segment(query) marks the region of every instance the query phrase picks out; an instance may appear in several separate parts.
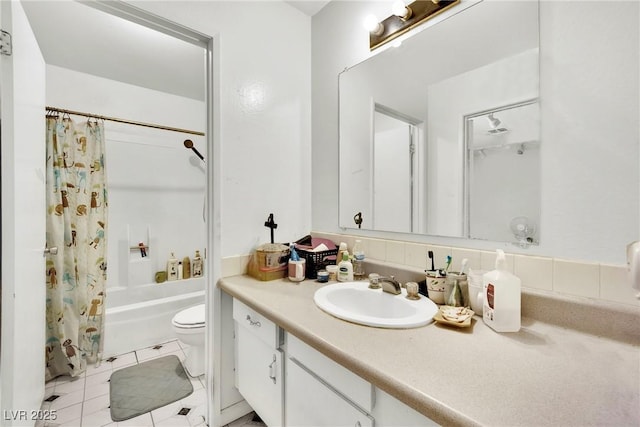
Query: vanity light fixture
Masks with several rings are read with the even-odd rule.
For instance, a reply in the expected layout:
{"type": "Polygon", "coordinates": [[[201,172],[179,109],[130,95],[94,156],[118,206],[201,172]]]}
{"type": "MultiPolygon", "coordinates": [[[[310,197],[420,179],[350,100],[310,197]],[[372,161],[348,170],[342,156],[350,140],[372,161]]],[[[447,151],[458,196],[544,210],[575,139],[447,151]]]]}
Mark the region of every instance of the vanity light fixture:
{"type": "Polygon", "coordinates": [[[460,0],[417,0],[407,5],[402,0],[398,0],[393,5],[393,14],[379,23],[372,14],[367,19],[365,26],[369,32],[370,46],[370,50],[373,50],[414,28],[425,21],[460,3],[460,0]]]}

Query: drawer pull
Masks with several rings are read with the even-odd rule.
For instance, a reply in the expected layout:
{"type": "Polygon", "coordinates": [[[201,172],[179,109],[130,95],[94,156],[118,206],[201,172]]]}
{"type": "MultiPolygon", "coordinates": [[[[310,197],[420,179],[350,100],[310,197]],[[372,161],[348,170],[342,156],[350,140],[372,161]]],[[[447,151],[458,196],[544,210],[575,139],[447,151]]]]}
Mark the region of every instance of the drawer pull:
{"type": "Polygon", "coordinates": [[[260,321],[253,321],[250,316],[251,315],[247,315],[246,318],[246,319],[252,327],[253,326],[261,327],[261,325],[260,321]]]}
{"type": "Polygon", "coordinates": [[[268,366],[269,368],[269,376],[271,380],[272,378],[273,383],[276,384],[276,370],[275,366],[276,362],[276,357],[277,356],[273,355],[273,359],[272,363],[268,366]]]}

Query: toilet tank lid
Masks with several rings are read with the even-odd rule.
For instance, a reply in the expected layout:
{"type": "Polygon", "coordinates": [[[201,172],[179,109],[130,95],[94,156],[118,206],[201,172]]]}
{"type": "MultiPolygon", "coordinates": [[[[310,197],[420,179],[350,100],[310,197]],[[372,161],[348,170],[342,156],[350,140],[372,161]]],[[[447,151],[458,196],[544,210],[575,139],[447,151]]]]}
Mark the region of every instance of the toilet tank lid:
{"type": "Polygon", "coordinates": [[[185,325],[205,324],[205,304],[201,304],[183,310],[177,313],[174,317],[174,323],[185,325]]]}

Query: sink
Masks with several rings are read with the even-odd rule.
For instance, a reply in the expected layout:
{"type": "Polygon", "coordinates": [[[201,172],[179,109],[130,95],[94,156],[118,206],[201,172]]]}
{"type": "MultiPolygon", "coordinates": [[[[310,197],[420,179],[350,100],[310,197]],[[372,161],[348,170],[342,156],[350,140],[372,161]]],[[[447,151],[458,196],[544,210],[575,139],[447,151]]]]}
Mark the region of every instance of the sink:
{"type": "Polygon", "coordinates": [[[314,302],[322,310],[338,318],[363,325],[385,328],[413,328],[425,325],[431,322],[433,317],[438,311],[438,306],[428,298],[423,296],[418,300],[410,300],[406,298],[406,290],[402,288],[402,295],[393,295],[378,289],[368,289],[369,281],[362,282],[344,282],[327,285],[317,290],[314,295],[314,302]]]}

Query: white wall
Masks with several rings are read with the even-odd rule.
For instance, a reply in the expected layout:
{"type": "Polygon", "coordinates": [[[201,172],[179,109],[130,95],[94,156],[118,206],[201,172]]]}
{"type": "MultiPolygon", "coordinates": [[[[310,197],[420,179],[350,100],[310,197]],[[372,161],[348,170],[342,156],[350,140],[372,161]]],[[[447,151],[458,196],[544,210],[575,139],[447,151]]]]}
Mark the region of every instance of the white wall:
{"type": "Polygon", "coordinates": [[[294,240],[309,233],[311,224],[310,97],[310,18],[283,2],[182,1],[178,2],[144,1],[130,1],[136,6],[206,34],[220,34],[220,123],[222,159],[222,257],[249,253],[255,246],[269,241],[269,229],[263,226],[270,212],[274,214],[278,227],[275,233],[276,240],[283,242],[294,240]]]}
{"type": "MultiPolygon", "coordinates": [[[[626,244],[639,238],[639,104],[639,2],[610,2],[605,9],[599,3],[574,1],[541,1],[540,6],[540,42],[542,141],[541,152],[542,170],[541,245],[523,253],[624,264],[626,244]],[[604,156],[611,160],[602,162],[604,156]]],[[[323,165],[313,169],[312,225],[315,231],[342,232],[338,225],[338,168],[334,160],[338,158],[338,75],[345,67],[353,65],[368,57],[368,36],[361,26],[362,17],[377,10],[380,18],[388,16],[388,12],[379,12],[382,6],[377,2],[333,1],[313,17],[312,73],[313,103],[313,165],[323,165]]],[[[499,244],[459,239],[402,235],[407,240],[476,248],[492,249],[499,244]]],[[[397,239],[398,235],[376,232],[363,234],[397,239]]],[[[518,248],[507,246],[508,251],[518,252],[518,248]]]]}

